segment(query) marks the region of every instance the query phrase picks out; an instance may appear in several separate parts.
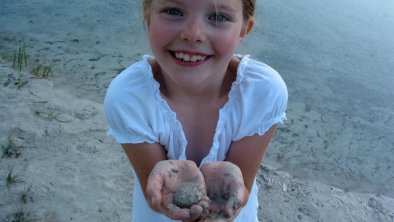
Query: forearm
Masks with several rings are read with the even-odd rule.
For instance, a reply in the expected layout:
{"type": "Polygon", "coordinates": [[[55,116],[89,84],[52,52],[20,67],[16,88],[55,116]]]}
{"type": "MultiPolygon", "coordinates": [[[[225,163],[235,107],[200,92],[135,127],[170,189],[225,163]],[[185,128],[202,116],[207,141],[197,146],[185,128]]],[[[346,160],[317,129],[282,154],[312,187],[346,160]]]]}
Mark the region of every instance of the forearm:
{"type": "Polygon", "coordinates": [[[226,160],[238,166],[241,170],[245,185],[250,193],[255,179],[255,178],[265,154],[268,148],[269,143],[274,134],[276,129],[276,125],[273,125],[264,135],[260,136],[256,135],[248,137],[246,137],[239,141],[233,143],[230,148],[227,156],[226,160]]]}
{"type": "Polygon", "coordinates": [[[156,163],[162,160],[166,160],[167,158],[165,149],[159,144],[152,144],[145,143],[141,144],[121,144],[134,170],[138,180],[140,184],[144,195],[150,207],[155,211],[159,211],[159,209],[151,204],[149,197],[146,192],[147,182],[149,176],[152,170],[156,163]]]}

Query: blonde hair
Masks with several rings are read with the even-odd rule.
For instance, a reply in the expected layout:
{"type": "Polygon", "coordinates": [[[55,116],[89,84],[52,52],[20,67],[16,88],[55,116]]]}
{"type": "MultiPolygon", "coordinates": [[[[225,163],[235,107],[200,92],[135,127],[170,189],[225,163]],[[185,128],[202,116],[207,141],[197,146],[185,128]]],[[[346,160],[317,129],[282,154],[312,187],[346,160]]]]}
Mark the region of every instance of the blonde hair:
{"type": "MultiPolygon", "coordinates": [[[[245,20],[245,21],[249,19],[255,15],[255,6],[256,0],[242,0],[243,10],[243,16],[245,20]]],[[[143,0],[143,15],[145,20],[146,20],[152,8],[152,4],[154,0],[143,0]]]]}

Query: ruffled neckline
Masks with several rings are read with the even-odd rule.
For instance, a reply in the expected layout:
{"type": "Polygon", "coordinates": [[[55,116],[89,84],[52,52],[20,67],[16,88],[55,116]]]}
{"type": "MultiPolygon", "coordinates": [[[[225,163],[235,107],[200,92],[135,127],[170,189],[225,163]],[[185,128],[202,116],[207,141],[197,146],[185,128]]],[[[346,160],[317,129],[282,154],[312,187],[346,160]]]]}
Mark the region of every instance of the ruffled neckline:
{"type": "MultiPolygon", "coordinates": [[[[219,147],[219,137],[224,131],[224,125],[226,121],[225,117],[231,112],[231,108],[234,103],[234,94],[238,86],[242,81],[244,77],[244,71],[243,71],[246,66],[248,61],[249,55],[242,55],[236,54],[234,56],[241,60],[237,68],[237,73],[236,80],[232,84],[231,88],[228,94],[228,100],[224,105],[219,111],[219,115],[217,124],[215,129],[215,133],[213,139],[213,143],[208,153],[202,160],[199,167],[206,163],[217,161],[216,157],[219,147]]],[[[170,117],[171,128],[176,132],[172,135],[180,135],[173,140],[178,140],[181,147],[181,154],[179,157],[180,160],[186,160],[187,158],[186,154],[187,140],[184,131],[180,122],[177,118],[176,114],[169,105],[167,101],[162,97],[160,90],[160,85],[154,77],[152,68],[149,62],[149,59],[153,59],[155,57],[147,55],[143,56],[144,65],[146,66],[148,81],[150,81],[154,95],[154,96],[160,107],[164,112],[164,116],[170,117]]]]}

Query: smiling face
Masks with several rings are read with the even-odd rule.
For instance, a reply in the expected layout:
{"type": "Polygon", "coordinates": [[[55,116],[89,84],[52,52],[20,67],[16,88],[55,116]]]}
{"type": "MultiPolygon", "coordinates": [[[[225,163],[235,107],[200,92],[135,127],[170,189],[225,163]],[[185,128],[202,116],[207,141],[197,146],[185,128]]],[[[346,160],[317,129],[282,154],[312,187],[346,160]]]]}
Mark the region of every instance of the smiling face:
{"type": "Polygon", "coordinates": [[[156,61],[160,66],[162,73],[167,79],[176,84],[182,86],[199,86],[205,83],[220,83],[227,69],[228,64],[241,40],[249,31],[248,27],[253,25],[252,20],[245,21],[243,14],[242,0],[201,0],[197,1],[183,0],[152,0],[152,4],[151,9],[146,17],[147,21],[150,45],[156,61]]]}

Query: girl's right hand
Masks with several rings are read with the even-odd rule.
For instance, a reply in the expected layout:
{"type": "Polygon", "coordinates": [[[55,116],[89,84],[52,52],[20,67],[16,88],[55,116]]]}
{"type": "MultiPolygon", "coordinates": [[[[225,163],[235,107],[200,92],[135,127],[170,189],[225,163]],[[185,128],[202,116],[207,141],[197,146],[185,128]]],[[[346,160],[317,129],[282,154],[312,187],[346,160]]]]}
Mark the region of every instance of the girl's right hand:
{"type": "Polygon", "coordinates": [[[233,221],[239,213],[243,205],[245,205],[247,200],[246,196],[248,192],[244,184],[242,172],[238,166],[228,161],[219,161],[217,162],[208,163],[201,167],[201,170],[206,182],[207,192],[210,199],[209,214],[206,218],[200,221],[207,222],[216,222],[233,221]]]}
{"type": "Polygon", "coordinates": [[[195,221],[208,213],[209,201],[204,178],[200,170],[193,161],[185,160],[165,160],[157,162],[150,174],[148,179],[146,192],[148,197],[148,202],[162,213],[170,218],[174,220],[191,221],[195,221]]]}

